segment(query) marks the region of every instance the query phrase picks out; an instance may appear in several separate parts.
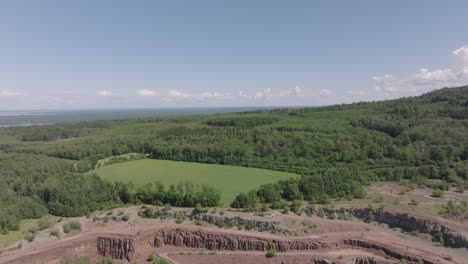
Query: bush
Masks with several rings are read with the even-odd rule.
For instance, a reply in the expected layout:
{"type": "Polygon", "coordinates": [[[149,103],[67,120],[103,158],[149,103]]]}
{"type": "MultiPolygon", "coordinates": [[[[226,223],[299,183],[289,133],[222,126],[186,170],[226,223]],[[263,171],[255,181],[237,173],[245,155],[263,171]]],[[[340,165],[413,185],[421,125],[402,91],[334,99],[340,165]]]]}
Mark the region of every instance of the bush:
{"type": "Polygon", "coordinates": [[[266,253],[265,257],[266,256],[268,258],[272,258],[276,256],[276,251],[273,249],[269,249],[266,253]]]}
{"type": "Polygon", "coordinates": [[[435,190],[433,191],[431,196],[434,197],[439,198],[437,197],[442,197],[444,193],[442,190],[435,190]]]}
{"type": "Polygon", "coordinates": [[[36,233],[28,232],[27,232],[24,238],[29,242],[35,241],[34,240],[36,236],[36,233]]]}
{"type": "Polygon", "coordinates": [[[129,219],[129,215],[125,214],[123,216],[122,214],[121,220],[124,221],[128,221],[129,219]]]}
{"type": "Polygon", "coordinates": [[[34,226],[33,226],[29,228],[28,231],[29,233],[36,234],[39,232],[38,227],[34,226]]]}
{"type": "Polygon", "coordinates": [[[301,201],[297,200],[295,200],[291,203],[290,207],[291,211],[295,213],[296,214],[298,214],[301,207],[301,201]]]}
{"type": "Polygon", "coordinates": [[[60,232],[59,229],[55,229],[57,228],[53,229],[52,229],[49,234],[51,235],[49,236],[54,236],[58,238],[60,236],[60,232]]]}
{"type": "MultiPolygon", "coordinates": [[[[75,260],[67,261],[60,262],[60,264],[91,264],[93,263],[89,260],[90,259],[86,257],[82,257],[80,258],[75,260]]],[[[100,261],[98,264],[102,264],[100,261]]]]}
{"type": "Polygon", "coordinates": [[[81,230],[81,223],[77,221],[72,221],[65,223],[63,226],[63,231],[64,233],[68,233],[75,230],[81,230]]]}
{"type": "Polygon", "coordinates": [[[98,262],[95,264],[114,264],[114,263],[113,259],[109,258],[110,257],[106,257],[104,258],[103,258],[98,262]]]}
{"type": "Polygon", "coordinates": [[[155,260],[155,256],[154,253],[151,253],[148,257],[148,259],[146,260],[150,261],[154,261],[155,260]]]}
{"type": "Polygon", "coordinates": [[[170,262],[165,259],[162,258],[158,260],[153,262],[153,264],[170,264],[170,262]]]}
{"type": "Polygon", "coordinates": [[[81,230],[81,223],[78,221],[71,221],[70,224],[71,229],[74,230],[81,230]]]}
{"type": "Polygon", "coordinates": [[[50,227],[52,223],[51,222],[49,219],[50,218],[41,218],[38,222],[38,227],[40,231],[44,230],[50,227]]]}
{"type": "Polygon", "coordinates": [[[374,198],[374,202],[378,203],[382,203],[384,200],[384,196],[383,195],[379,195],[374,198]]]}
{"type": "Polygon", "coordinates": [[[200,203],[197,203],[193,211],[194,211],[195,214],[198,214],[206,212],[206,211],[200,203]]]}

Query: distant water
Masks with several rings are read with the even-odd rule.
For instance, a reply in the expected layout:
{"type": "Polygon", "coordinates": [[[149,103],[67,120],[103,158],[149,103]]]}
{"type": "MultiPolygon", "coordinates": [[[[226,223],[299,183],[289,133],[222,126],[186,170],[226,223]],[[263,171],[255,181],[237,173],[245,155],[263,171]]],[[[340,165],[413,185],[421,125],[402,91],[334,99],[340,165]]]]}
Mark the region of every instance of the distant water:
{"type": "Polygon", "coordinates": [[[216,108],[195,108],[139,109],[116,109],[94,110],[62,110],[40,111],[0,111],[0,128],[3,127],[29,126],[73,122],[84,121],[107,120],[150,117],[165,116],[190,115],[224,113],[229,113],[256,110],[272,109],[274,107],[220,107],[216,108]]]}

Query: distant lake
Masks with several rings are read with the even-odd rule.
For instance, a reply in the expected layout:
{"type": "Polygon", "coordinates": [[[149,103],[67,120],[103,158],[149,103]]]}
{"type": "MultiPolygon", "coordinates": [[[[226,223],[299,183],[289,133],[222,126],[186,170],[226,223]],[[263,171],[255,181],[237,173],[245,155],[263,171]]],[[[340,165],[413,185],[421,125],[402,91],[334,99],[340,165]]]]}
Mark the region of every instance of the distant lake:
{"type": "Polygon", "coordinates": [[[229,113],[247,111],[272,109],[275,107],[218,107],[216,108],[189,108],[133,109],[113,109],[91,110],[62,110],[40,111],[0,111],[0,127],[30,126],[52,124],[70,122],[105,120],[152,117],[163,116],[196,115],[222,113],[229,113]]]}

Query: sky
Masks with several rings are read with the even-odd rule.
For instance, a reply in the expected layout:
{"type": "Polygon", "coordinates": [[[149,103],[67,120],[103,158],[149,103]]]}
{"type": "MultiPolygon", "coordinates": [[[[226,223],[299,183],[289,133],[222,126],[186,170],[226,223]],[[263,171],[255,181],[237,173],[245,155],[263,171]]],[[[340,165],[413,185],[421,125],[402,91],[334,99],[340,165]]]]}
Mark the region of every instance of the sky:
{"type": "Polygon", "coordinates": [[[416,95],[439,88],[468,84],[468,1],[397,0],[321,1],[238,0],[234,1],[204,0],[132,0],[1,0],[0,5],[0,110],[29,109],[144,108],[245,106],[313,106],[388,99],[416,95]]]}

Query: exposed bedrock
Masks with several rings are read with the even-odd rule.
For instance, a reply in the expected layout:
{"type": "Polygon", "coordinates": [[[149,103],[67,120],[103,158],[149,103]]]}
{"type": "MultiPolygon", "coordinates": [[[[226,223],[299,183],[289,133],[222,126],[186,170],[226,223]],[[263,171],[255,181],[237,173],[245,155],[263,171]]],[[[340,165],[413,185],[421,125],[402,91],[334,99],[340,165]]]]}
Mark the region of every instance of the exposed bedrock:
{"type": "Polygon", "coordinates": [[[106,257],[110,257],[114,259],[118,259],[131,261],[135,252],[135,239],[131,237],[121,236],[108,236],[104,237],[100,236],[97,239],[97,251],[99,255],[106,257]]]}
{"type": "MultiPolygon", "coordinates": [[[[346,239],[324,242],[319,239],[309,239],[299,238],[295,239],[279,238],[268,238],[238,235],[230,233],[214,232],[209,232],[201,230],[187,230],[179,229],[175,230],[167,229],[162,229],[157,232],[153,242],[155,247],[161,247],[166,245],[179,247],[204,248],[209,250],[230,251],[265,251],[273,249],[279,252],[295,251],[330,250],[351,248],[362,249],[397,259],[405,259],[411,263],[417,263],[420,257],[407,254],[387,246],[375,242],[357,239],[346,239]]],[[[356,260],[356,263],[367,263],[365,260],[356,260]]],[[[428,260],[422,259],[424,263],[430,264],[432,262],[428,260]]],[[[372,260],[368,259],[368,263],[372,264],[372,260]]]]}
{"type": "MultiPolygon", "coordinates": [[[[328,258],[320,257],[312,257],[308,263],[309,264],[392,264],[396,262],[394,261],[386,260],[382,260],[369,257],[358,257],[348,260],[343,261],[339,260],[333,260],[328,258]]],[[[286,262],[282,262],[282,264],[289,264],[287,261],[286,262]]]]}
{"type": "Polygon", "coordinates": [[[218,221],[222,221],[227,224],[234,225],[242,225],[246,226],[249,225],[257,227],[257,228],[278,229],[280,222],[267,219],[245,219],[239,216],[225,216],[215,215],[206,213],[202,213],[195,216],[204,221],[210,223],[214,224],[218,221]]]}
{"type": "Polygon", "coordinates": [[[387,260],[379,260],[369,257],[357,257],[351,260],[350,264],[389,264],[394,262],[387,260]]]}
{"type": "Polygon", "coordinates": [[[210,233],[202,231],[170,230],[162,230],[157,233],[153,244],[157,247],[165,245],[177,246],[178,247],[205,248],[209,250],[250,251],[265,251],[269,249],[274,249],[281,252],[296,250],[309,250],[328,249],[329,245],[317,241],[303,240],[293,240],[269,239],[253,237],[248,237],[231,234],[221,233],[210,233]]]}
{"type": "Polygon", "coordinates": [[[375,210],[368,208],[364,209],[352,209],[350,212],[356,217],[362,219],[369,219],[372,215],[376,222],[384,223],[392,227],[401,228],[401,229],[409,232],[417,230],[422,233],[427,233],[437,238],[441,235],[444,237],[445,245],[453,247],[463,247],[468,249],[468,237],[464,236],[457,231],[435,220],[417,217],[402,213],[397,213],[380,210],[375,210]]]}

